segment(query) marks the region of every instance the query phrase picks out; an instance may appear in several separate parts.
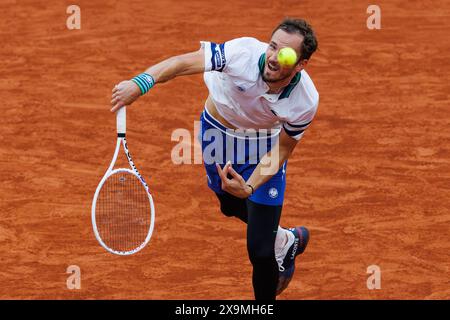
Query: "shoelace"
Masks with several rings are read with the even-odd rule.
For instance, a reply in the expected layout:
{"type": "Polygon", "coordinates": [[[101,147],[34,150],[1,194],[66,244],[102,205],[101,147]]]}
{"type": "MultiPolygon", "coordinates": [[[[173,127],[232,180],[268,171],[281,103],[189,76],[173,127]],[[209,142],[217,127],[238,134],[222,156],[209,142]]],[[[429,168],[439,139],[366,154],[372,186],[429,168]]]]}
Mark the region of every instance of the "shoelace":
{"type": "Polygon", "coordinates": [[[276,260],[279,266],[279,270],[280,272],[284,272],[285,270],[286,269],[282,266],[283,260],[284,259],[278,258],[276,260]]]}
{"type": "Polygon", "coordinates": [[[278,264],[279,268],[280,273],[281,272],[285,271],[285,269],[282,264],[283,264],[284,260],[283,256],[284,257],[285,257],[287,252],[288,251],[290,247],[287,243],[281,251],[279,255],[276,255],[276,260],[278,264]]]}

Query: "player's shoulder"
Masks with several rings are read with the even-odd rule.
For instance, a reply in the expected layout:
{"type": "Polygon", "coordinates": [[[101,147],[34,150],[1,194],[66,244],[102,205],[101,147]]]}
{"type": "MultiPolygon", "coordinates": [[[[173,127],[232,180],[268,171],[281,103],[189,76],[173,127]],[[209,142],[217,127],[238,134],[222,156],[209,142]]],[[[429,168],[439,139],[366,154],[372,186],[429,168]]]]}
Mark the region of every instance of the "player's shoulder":
{"type": "Polygon", "coordinates": [[[225,51],[232,51],[228,53],[238,53],[245,54],[250,57],[255,57],[253,56],[259,57],[267,48],[268,44],[261,41],[255,38],[251,37],[240,37],[227,41],[225,44],[225,51]]]}
{"type": "Polygon", "coordinates": [[[314,84],[314,83],[309,75],[306,70],[301,70],[300,84],[299,88],[302,95],[303,101],[307,103],[306,104],[308,107],[316,109],[318,107],[319,97],[319,93],[314,84]]]}
{"type": "Polygon", "coordinates": [[[230,75],[247,79],[252,79],[252,81],[256,80],[259,74],[258,63],[261,56],[265,51],[267,47],[267,45],[255,38],[249,37],[240,37],[228,41],[224,43],[224,57],[225,65],[224,72],[230,75]]]}
{"type": "Polygon", "coordinates": [[[268,44],[263,42],[262,42],[256,38],[252,37],[244,36],[245,37],[240,37],[232,39],[226,42],[226,43],[245,46],[248,47],[267,47],[268,44]]]}
{"type": "Polygon", "coordinates": [[[291,94],[290,93],[288,104],[289,106],[286,111],[286,115],[285,120],[292,125],[301,125],[305,123],[310,123],[314,117],[317,111],[319,102],[319,94],[312,80],[306,71],[302,69],[301,73],[300,80],[296,85],[295,88],[291,94]]]}
{"type": "Polygon", "coordinates": [[[253,74],[253,71],[258,71],[258,60],[265,51],[268,45],[252,37],[239,37],[220,43],[205,41],[200,41],[201,46],[204,50],[205,56],[205,71],[220,71],[229,75],[240,76],[244,74],[253,74]]]}

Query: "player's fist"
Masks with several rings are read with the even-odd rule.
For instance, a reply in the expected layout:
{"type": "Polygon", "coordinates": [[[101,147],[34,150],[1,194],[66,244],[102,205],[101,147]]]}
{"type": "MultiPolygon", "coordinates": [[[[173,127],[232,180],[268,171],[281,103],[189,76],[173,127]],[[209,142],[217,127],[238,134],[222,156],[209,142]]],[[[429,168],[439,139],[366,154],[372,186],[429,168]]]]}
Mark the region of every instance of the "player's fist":
{"type": "Polygon", "coordinates": [[[231,166],[231,162],[227,162],[222,170],[219,164],[216,163],[217,170],[222,182],[221,185],[221,189],[239,198],[243,198],[244,199],[248,197],[252,194],[252,189],[246,183],[242,176],[237,173],[231,166]],[[230,174],[232,178],[230,180],[226,175],[230,174]]]}
{"type": "Polygon", "coordinates": [[[113,88],[112,92],[111,107],[112,105],[111,112],[115,112],[122,107],[128,105],[132,104],[142,94],[137,84],[130,80],[126,80],[121,82],[113,88]]]}

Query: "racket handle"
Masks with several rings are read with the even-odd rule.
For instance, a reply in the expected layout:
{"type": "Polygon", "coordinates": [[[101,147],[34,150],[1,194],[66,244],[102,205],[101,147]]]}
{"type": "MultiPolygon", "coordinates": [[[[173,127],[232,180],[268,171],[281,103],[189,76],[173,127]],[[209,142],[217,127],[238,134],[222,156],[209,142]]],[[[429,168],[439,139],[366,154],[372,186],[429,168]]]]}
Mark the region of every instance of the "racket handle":
{"type": "Polygon", "coordinates": [[[126,108],[125,106],[121,108],[117,111],[116,119],[117,121],[117,133],[120,134],[125,134],[126,132],[126,108]]]}

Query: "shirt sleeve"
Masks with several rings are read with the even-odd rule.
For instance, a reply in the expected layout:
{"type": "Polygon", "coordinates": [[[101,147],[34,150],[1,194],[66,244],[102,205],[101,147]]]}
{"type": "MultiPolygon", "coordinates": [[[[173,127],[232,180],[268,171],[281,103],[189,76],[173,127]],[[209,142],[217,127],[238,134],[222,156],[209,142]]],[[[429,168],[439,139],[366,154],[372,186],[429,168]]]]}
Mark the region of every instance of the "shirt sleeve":
{"type": "Polygon", "coordinates": [[[302,138],[305,131],[311,124],[316,113],[318,104],[310,110],[309,110],[298,117],[292,120],[286,121],[283,124],[283,128],[287,134],[296,140],[300,140],[302,138]]]}
{"type": "Polygon", "coordinates": [[[252,50],[256,50],[261,47],[261,43],[256,39],[248,37],[234,39],[223,43],[218,43],[203,41],[200,42],[205,54],[205,72],[214,71],[223,72],[232,75],[237,75],[244,72],[252,58],[252,50]]]}

